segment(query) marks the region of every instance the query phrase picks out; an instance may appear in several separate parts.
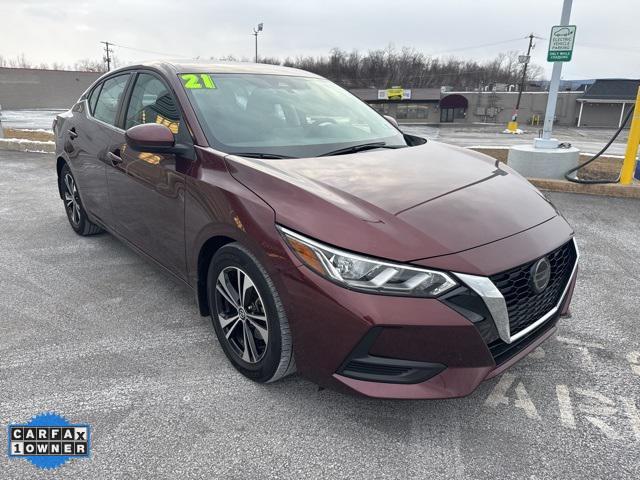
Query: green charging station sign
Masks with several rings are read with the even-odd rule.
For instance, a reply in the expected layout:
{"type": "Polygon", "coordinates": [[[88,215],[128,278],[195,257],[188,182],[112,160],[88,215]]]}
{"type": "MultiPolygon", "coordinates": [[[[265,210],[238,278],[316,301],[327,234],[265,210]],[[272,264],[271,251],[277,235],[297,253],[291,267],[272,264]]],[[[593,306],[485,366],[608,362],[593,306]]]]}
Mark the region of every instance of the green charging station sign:
{"type": "Polygon", "coordinates": [[[576,29],[576,25],[559,25],[552,27],[551,31],[547,61],[550,62],[566,62],[571,61],[575,37],[576,29]]]}

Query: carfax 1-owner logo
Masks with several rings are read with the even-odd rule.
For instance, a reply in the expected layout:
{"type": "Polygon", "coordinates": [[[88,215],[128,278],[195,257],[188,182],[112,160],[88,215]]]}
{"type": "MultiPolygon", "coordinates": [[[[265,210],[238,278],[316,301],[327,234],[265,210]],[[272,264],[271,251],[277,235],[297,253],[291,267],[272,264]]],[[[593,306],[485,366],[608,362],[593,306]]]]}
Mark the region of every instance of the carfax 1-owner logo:
{"type": "Polygon", "coordinates": [[[19,458],[26,459],[39,468],[48,469],[57,468],[73,458],[86,458],[90,455],[91,441],[91,433],[90,426],[86,424],[72,424],[62,416],[52,412],[35,415],[27,424],[12,424],[8,426],[7,436],[8,442],[8,457],[13,458],[19,458]]]}

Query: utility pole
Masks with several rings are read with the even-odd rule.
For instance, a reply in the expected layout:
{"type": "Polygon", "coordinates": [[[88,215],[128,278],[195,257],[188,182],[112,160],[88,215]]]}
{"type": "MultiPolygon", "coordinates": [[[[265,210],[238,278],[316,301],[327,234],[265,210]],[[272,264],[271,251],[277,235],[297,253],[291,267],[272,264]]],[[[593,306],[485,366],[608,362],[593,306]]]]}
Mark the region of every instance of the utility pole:
{"type": "MultiPolygon", "coordinates": [[[[554,61],[549,88],[548,98],[545,115],[542,138],[538,138],[534,139],[534,146],[537,148],[544,148],[553,149],[557,148],[559,144],[558,140],[551,138],[555,113],[560,80],[563,62],[559,61],[554,61]]],[[[560,25],[564,26],[569,24],[572,4],[572,0],[564,0],[561,17],[560,25]]]]}
{"type": "Polygon", "coordinates": [[[533,40],[534,36],[532,32],[529,35],[529,48],[527,48],[527,55],[524,62],[524,66],[522,68],[522,80],[520,80],[520,90],[518,90],[518,99],[516,102],[516,110],[513,115],[513,121],[516,122],[516,128],[518,128],[518,110],[520,107],[520,101],[522,98],[522,93],[524,90],[525,83],[527,79],[527,67],[531,58],[531,49],[533,46],[533,40]]]}
{"type": "Polygon", "coordinates": [[[258,35],[263,29],[263,23],[259,23],[257,27],[253,29],[253,34],[255,38],[255,63],[258,63],[258,35]]]}
{"type": "Polygon", "coordinates": [[[110,43],[106,41],[99,42],[105,45],[104,51],[105,49],[105,55],[103,58],[107,65],[107,71],[110,71],[111,63],[111,59],[110,54],[114,52],[113,51],[110,47],[110,43]]]}

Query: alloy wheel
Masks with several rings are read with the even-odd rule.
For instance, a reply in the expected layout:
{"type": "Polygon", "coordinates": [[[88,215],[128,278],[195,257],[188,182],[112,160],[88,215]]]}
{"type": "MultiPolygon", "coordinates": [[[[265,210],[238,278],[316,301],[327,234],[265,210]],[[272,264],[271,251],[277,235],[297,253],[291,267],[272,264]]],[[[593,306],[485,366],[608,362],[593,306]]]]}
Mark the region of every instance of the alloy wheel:
{"type": "Polygon", "coordinates": [[[220,272],[216,282],[215,298],[219,322],[227,342],[236,355],[246,362],[252,364],[258,363],[264,356],[266,352],[269,338],[267,316],[263,300],[254,282],[246,272],[236,267],[227,267],[220,272]]]}
{"type": "Polygon", "coordinates": [[[78,226],[81,220],[80,201],[74,179],[70,173],[67,173],[64,177],[64,196],[65,208],[70,219],[74,225],[78,226]]]}

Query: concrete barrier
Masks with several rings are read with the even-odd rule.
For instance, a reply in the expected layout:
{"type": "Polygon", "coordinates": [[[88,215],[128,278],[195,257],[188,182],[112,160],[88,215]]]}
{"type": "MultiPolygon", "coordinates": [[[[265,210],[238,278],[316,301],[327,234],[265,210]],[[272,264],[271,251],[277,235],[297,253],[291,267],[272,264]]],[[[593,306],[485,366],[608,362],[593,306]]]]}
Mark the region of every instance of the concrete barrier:
{"type": "Polygon", "coordinates": [[[579,161],[579,149],[572,147],[568,148],[546,149],[535,148],[533,145],[518,145],[510,148],[508,156],[508,165],[513,168],[522,175],[529,178],[542,178],[564,180],[564,174],[569,170],[577,166],[579,161]]]}

